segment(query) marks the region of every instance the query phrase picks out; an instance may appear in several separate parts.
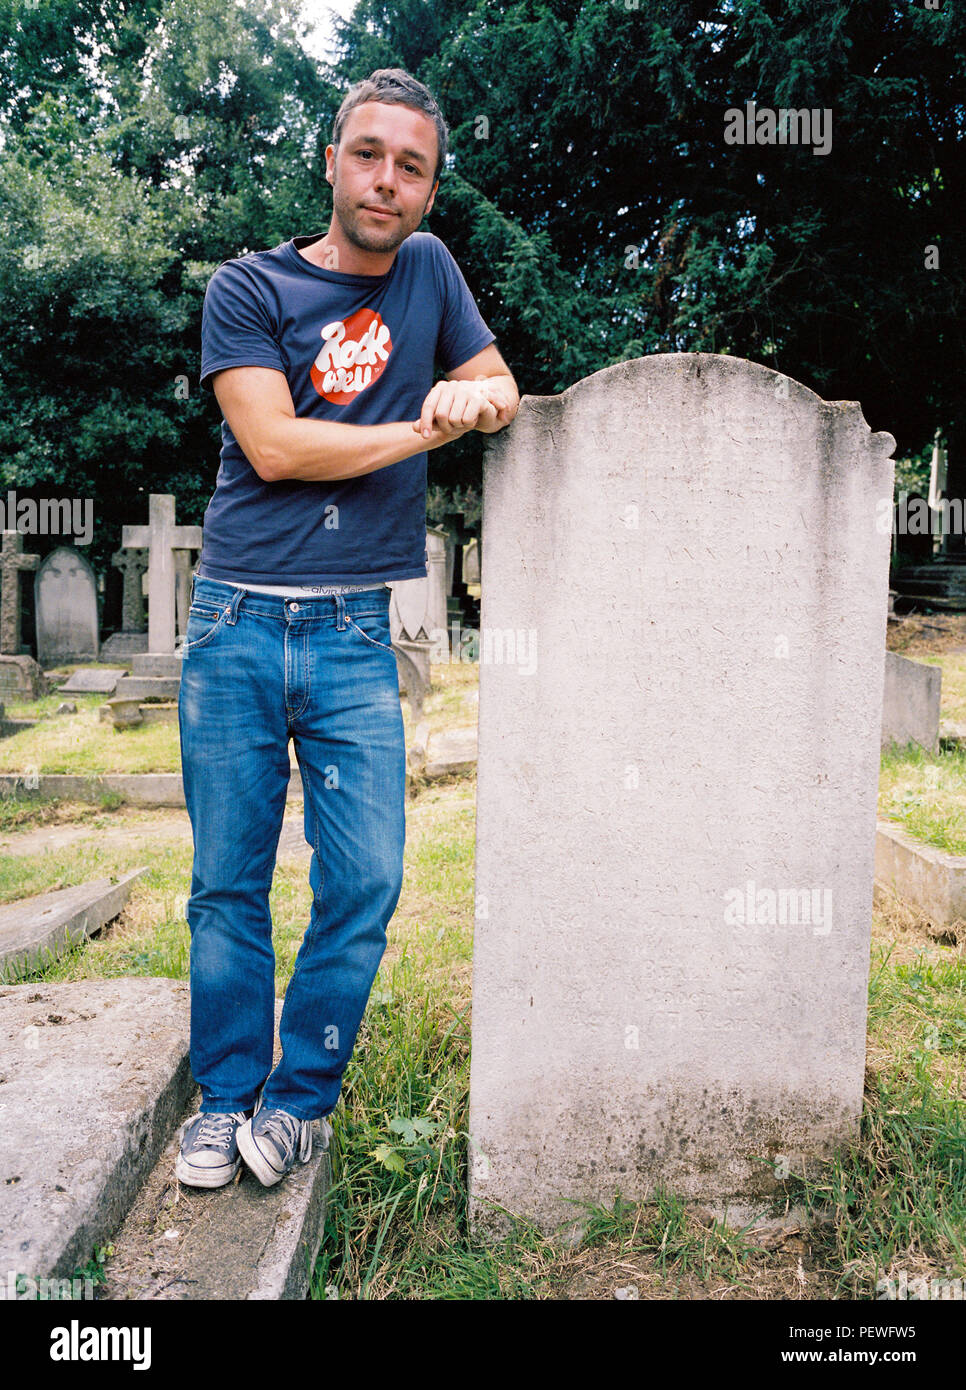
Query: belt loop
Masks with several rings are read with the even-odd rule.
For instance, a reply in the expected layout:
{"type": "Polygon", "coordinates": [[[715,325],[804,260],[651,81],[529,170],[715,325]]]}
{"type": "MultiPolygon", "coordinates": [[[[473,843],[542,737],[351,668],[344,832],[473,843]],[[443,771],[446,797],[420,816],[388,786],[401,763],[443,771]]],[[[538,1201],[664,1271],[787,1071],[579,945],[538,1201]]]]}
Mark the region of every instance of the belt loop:
{"type": "Polygon", "coordinates": [[[333,595],[336,604],[337,630],[342,631],[346,628],[346,608],[344,595],[340,593],[333,595]]]}
{"type": "Polygon", "coordinates": [[[247,591],[242,587],[235,588],[235,593],[229,606],[228,615],[226,620],[228,624],[234,625],[236,621],[238,608],[243,597],[247,591]]]}

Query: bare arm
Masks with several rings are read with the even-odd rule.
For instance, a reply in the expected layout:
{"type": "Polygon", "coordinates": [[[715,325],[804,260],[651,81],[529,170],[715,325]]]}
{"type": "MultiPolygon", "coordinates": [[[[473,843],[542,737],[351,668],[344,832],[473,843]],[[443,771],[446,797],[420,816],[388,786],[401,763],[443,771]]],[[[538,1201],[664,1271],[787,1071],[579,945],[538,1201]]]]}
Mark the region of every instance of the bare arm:
{"type": "MultiPolygon", "coordinates": [[[[236,440],[258,476],[268,482],[290,479],[310,481],[338,480],[363,475],[452,441],[474,425],[453,425],[441,420],[435,421],[428,437],[416,432],[419,422],[405,421],[369,426],[297,418],[288,383],[283,373],[271,368],[243,366],[225,369],[214,376],[213,383],[218,404],[236,440]]],[[[483,415],[496,415],[492,405],[483,415]]]]}

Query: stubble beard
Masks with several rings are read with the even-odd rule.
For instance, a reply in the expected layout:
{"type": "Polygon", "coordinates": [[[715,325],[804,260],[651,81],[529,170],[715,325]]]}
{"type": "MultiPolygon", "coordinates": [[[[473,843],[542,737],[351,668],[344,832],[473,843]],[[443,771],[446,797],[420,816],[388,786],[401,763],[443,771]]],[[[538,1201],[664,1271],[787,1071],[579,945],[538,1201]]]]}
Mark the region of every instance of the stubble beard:
{"type": "Polygon", "coordinates": [[[383,232],[365,227],[361,218],[362,210],[338,190],[334,190],[333,209],[344,235],[349,242],[363,251],[383,253],[395,250],[416,228],[422,220],[425,208],[420,213],[418,218],[407,220],[403,214],[399,215],[395,224],[388,225],[383,232]]]}

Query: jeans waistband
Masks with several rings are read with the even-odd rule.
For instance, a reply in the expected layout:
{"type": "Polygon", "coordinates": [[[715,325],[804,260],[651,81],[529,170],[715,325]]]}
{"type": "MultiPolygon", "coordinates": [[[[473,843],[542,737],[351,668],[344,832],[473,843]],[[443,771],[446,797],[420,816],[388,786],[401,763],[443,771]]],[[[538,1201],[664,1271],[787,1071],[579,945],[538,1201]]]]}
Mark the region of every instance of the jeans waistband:
{"type": "Polygon", "coordinates": [[[295,598],[252,591],[225,582],[193,575],[189,603],[204,599],[216,605],[230,610],[229,622],[233,622],[239,611],[260,613],[285,619],[294,613],[312,619],[340,615],[340,613],[365,614],[385,613],[388,609],[392,591],[389,587],[330,595],[318,595],[295,598]]]}

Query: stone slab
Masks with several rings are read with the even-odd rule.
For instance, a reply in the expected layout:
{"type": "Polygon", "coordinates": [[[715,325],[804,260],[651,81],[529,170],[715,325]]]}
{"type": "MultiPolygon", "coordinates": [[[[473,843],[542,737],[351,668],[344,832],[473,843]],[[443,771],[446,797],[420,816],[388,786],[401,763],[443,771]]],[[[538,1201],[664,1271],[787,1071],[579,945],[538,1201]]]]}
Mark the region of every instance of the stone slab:
{"type": "Polygon", "coordinates": [[[180,653],[148,653],[133,655],[131,669],[131,677],[164,677],[181,680],[183,660],[180,653]]]}
{"type": "Polygon", "coordinates": [[[875,522],[893,501],[892,436],[871,432],[856,402],[828,402],[777,372],[730,355],[661,353],[609,367],[552,398],[525,398],[512,425],[488,441],[482,514],[488,578],[482,592],[470,1115],[470,1221],[501,1225],[500,1207],[551,1230],[580,1203],[643,1199],[659,1183],[690,1199],[752,1203],[788,1192],[782,1175],[818,1174],[832,1153],[858,1135],[863,1093],[876,808],[891,536],[875,522]]]}
{"type": "Polygon", "coordinates": [[[180,677],[126,676],[117,681],[114,691],[115,697],[143,700],[171,701],[179,698],[180,677]]]}
{"type": "Polygon", "coordinates": [[[912,742],[931,752],[938,751],[942,673],[941,667],[911,660],[891,651],[886,651],[881,743],[884,748],[893,743],[902,746],[912,742]]]}
{"type": "Polygon", "coordinates": [[[114,880],[107,877],[66,888],[52,891],[0,906],[0,982],[6,982],[45,967],[76,944],[99,931],[122,911],[128,900],[135,881],[146,871],[140,867],[114,880]]]}
{"type": "MultiPolygon", "coordinates": [[[[276,1187],[264,1188],[244,1166],[233,1183],[210,1191],[179,1184],[173,1170],[179,1142],[176,1131],[113,1239],[114,1254],[106,1265],[106,1282],[99,1295],[108,1300],[248,1301],[261,1300],[287,1301],[305,1299],[323,1233],[326,1195],[331,1182],[331,1164],[319,1121],[313,1123],[313,1152],[308,1164],[298,1164],[276,1187]]],[[[188,1118],[197,1111],[201,1092],[194,1092],[180,1119],[188,1118]]],[[[277,1030],[283,1000],[276,1001],[275,1061],[280,1054],[277,1030]]]]}
{"type": "Polygon", "coordinates": [[[477,768],[478,738],[476,726],[434,732],[430,737],[427,748],[424,775],[430,779],[473,772],[477,768]]]}
{"type": "Polygon", "coordinates": [[[66,682],[59,685],[59,692],[71,694],[77,693],[108,694],[113,693],[119,680],[128,674],[125,668],[81,668],[74,671],[66,682]]]}
{"type": "Polygon", "coordinates": [[[875,882],[880,889],[894,893],[905,902],[929,915],[938,926],[966,921],[966,856],[959,856],[917,840],[898,824],[881,819],[877,824],[875,852],[875,882]]]}
{"type": "Polygon", "coordinates": [[[0,1128],[0,1269],[34,1277],[69,1277],[115,1232],[170,1136],[192,1088],[188,1054],[189,991],[187,982],[152,977],[56,984],[28,984],[0,987],[0,1057],[2,1121],[0,1128]]]}
{"type": "Polygon", "coordinates": [[[103,659],[115,659],[147,652],[148,636],[146,632],[117,632],[108,637],[101,647],[100,654],[103,659]]]}

